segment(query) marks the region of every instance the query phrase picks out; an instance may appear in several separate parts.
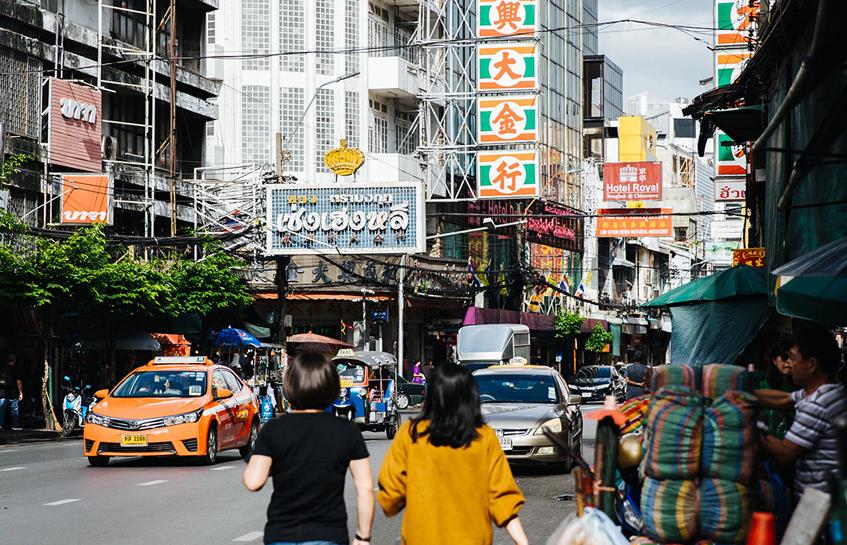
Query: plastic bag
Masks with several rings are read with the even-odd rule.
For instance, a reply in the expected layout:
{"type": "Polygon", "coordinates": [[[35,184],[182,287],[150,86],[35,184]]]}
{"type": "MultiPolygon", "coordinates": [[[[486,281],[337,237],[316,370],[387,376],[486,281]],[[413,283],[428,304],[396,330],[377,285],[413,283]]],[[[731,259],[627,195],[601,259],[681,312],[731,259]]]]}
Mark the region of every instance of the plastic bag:
{"type": "Polygon", "coordinates": [[[598,509],[587,507],[582,518],[571,515],[567,517],[551,537],[547,540],[547,545],[629,545],[629,542],[612,520],[604,513],[598,509]]]}

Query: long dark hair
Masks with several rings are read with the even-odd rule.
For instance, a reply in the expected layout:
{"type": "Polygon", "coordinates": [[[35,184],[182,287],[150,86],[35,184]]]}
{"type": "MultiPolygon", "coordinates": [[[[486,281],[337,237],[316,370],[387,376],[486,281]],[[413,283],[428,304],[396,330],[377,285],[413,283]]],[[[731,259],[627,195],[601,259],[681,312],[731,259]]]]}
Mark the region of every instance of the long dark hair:
{"type": "Polygon", "coordinates": [[[432,372],[431,379],[427,384],[427,389],[422,413],[412,420],[411,433],[412,441],[416,442],[419,437],[428,437],[431,444],[435,446],[448,446],[454,448],[468,447],[479,435],[478,428],[484,424],[481,412],[479,390],[468,369],[460,365],[450,364],[436,367],[432,372]],[[429,421],[425,430],[419,430],[419,425],[424,419],[429,421]]]}

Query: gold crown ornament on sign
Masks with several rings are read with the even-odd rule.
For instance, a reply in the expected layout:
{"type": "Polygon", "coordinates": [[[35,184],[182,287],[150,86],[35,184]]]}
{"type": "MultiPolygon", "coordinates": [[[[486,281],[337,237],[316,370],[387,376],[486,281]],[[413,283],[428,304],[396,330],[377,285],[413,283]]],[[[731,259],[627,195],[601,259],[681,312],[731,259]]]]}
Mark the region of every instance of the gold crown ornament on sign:
{"type": "Polygon", "coordinates": [[[364,164],[365,158],[363,152],[356,148],[348,147],[347,140],[343,137],[340,141],[340,147],[334,149],[326,153],[324,159],[325,166],[338,176],[348,176],[352,175],[364,164]]]}

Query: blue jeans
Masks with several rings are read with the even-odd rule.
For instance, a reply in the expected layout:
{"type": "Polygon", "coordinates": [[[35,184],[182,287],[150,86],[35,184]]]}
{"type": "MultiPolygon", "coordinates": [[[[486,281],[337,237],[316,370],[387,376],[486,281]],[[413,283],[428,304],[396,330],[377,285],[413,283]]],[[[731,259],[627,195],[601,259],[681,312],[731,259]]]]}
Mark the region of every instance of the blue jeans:
{"type": "Polygon", "coordinates": [[[306,542],[279,542],[267,543],[264,545],[342,545],[335,542],[327,541],[308,541],[306,542]]]}
{"type": "Polygon", "coordinates": [[[16,398],[0,398],[0,429],[4,428],[7,401],[10,407],[11,413],[11,427],[16,428],[20,427],[19,418],[19,400],[16,398]]]}

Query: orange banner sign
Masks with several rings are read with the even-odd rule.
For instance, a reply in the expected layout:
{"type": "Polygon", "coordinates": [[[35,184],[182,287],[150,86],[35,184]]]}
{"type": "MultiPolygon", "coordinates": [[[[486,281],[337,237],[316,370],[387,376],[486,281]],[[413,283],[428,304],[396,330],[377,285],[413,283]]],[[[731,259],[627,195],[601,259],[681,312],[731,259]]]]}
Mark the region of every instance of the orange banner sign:
{"type": "Polygon", "coordinates": [[[597,228],[597,238],[655,237],[665,237],[673,235],[673,225],[671,213],[673,209],[665,208],[658,209],[650,208],[634,209],[630,208],[626,209],[598,209],[597,228]]]}
{"type": "Polygon", "coordinates": [[[111,223],[111,189],[108,175],[102,174],[64,174],[62,177],[61,224],[106,224],[111,223]]]}

